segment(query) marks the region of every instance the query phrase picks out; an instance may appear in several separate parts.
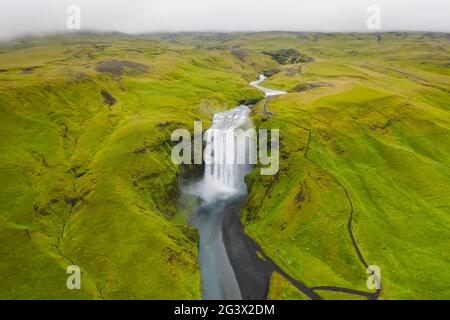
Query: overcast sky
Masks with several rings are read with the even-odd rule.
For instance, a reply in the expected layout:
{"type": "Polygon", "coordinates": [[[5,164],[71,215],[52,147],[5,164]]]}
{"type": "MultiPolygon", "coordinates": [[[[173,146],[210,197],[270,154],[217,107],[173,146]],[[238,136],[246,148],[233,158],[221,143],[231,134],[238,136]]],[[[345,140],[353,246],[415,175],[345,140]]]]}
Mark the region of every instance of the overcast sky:
{"type": "Polygon", "coordinates": [[[67,31],[66,22],[69,15],[66,13],[68,5],[78,5],[81,10],[81,30],[120,31],[130,33],[136,33],[156,31],[255,31],[280,30],[303,31],[367,31],[366,22],[368,15],[365,10],[371,5],[378,5],[381,11],[381,31],[403,30],[416,31],[443,31],[450,32],[450,0],[0,0],[0,39],[6,39],[16,37],[26,33],[57,32],[67,31]]]}

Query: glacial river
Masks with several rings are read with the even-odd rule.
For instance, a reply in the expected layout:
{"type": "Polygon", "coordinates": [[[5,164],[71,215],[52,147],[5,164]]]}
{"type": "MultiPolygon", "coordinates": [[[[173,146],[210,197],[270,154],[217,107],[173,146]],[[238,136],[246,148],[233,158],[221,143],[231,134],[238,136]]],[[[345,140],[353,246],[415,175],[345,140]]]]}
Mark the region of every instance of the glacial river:
{"type": "MultiPolygon", "coordinates": [[[[215,159],[209,164],[205,164],[203,179],[194,186],[193,193],[200,197],[203,201],[192,220],[192,224],[198,229],[200,237],[199,244],[199,262],[201,271],[202,291],[203,299],[234,300],[263,297],[268,275],[267,268],[260,262],[252,245],[243,233],[237,214],[247,194],[247,190],[244,178],[252,169],[252,165],[230,164],[229,159],[237,157],[237,152],[243,152],[236,149],[234,134],[235,129],[250,127],[249,117],[250,107],[241,105],[235,108],[214,115],[212,126],[206,133],[210,159],[215,159]],[[234,214],[234,220],[230,215],[234,214]]],[[[249,84],[254,87],[265,92],[266,98],[286,93],[266,88],[259,85],[265,78],[262,74],[259,79],[249,84]]]]}

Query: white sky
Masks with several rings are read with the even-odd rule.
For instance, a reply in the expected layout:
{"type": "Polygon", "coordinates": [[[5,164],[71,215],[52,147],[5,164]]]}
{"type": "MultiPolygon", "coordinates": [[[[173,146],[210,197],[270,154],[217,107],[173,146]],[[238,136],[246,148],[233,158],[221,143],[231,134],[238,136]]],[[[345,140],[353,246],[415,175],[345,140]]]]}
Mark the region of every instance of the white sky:
{"type": "Polygon", "coordinates": [[[279,30],[302,31],[367,31],[366,25],[367,15],[366,10],[369,5],[376,4],[381,8],[381,31],[403,30],[412,31],[443,31],[450,32],[450,0],[0,0],[0,39],[7,39],[28,33],[57,32],[67,31],[66,22],[68,16],[66,12],[68,5],[75,4],[81,7],[81,30],[120,31],[130,33],[158,31],[257,31],[279,30]]]}

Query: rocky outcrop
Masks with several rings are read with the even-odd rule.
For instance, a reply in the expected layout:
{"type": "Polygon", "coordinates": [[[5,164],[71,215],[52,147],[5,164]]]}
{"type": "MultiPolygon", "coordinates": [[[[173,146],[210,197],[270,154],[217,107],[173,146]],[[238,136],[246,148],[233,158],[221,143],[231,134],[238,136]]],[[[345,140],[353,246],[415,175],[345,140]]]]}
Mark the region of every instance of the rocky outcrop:
{"type": "Polygon", "coordinates": [[[262,52],[265,54],[270,56],[276,61],[280,64],[285,65],[289,64],[304,63],[312,62],[313,58],[305,54],[301,53],[294,49],[282,49],[273,51],[268,51],[262,52]]]}

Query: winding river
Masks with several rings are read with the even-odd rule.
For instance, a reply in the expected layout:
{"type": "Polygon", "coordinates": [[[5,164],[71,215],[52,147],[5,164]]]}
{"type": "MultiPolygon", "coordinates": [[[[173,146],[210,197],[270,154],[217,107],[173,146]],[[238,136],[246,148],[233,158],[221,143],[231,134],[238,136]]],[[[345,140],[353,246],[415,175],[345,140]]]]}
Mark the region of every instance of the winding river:
{"type": "Polygon", "coordinates": [[[238,282],[228,256],[223,234],[223,226],[229,205],[238,199],[246,196],[245,175],[251,170],[251,166],[231,164],[226,158],[235,157],[235,145],[234,130],[242,126],[247,122],[250,109],[246,106],[239,106],[233,109],[214,115],[212,127],[206,133],[208,151],[213,163],[205,165],[203,179],[195,186],[195,192],[203,201],[192,222],[199,232],[200,237],[199,246],[199,261],[201,270],[202,288],[203,299],[231,299],[236,300],[242,298],[238,282]]]}
{"type": "Polygon", "coordinates": [[[259,79],[250,83],[250,85],[264,92],[266,97],[271,97],[273,96],[286,94],[288,92],[283,91],[275,90],[264,87],[259,84],[268,78],[263,75],[262,73],[259,77],[259,79]]]}
{"type": "MultiPolygon", "coordinates": [[[[189,187],[189,192],[202,200],[201,204],[190,222],[198,229],[200,238],[198,247],[203,299],[226,300],[261,300],[266,299],[269,289],[272,273],[277,272],[310,299],[318,300],[322,298],[316,291],[333,291],[362,296],[368,299],[377,299],[381,293],[381,288],[373,292],[366,292],[345,288],[330,286],[309,287],[292,277],[283,270],[269,257],[265,254],[260,246],[244,232],[239,214],[247,196],[247,187],[245,183],[245,177],[252,169],[252,165],[238,164],[234,161],[240,152],[248,153],[248,149],[237,149],[234,133],[236,129],[252,128],[249,120],[250,108],[244,104],[230,110],[215,114],[211,128],[206,133],[206,137],[205,166],[202,179],[189,187]]],[[[286,94],[286,92],[265,88],[259,84],[266,79],[264,75],[260,75],[259,79],[250,83],[250,85],[264,92],[266,99],[263,108],[263,113],[268,114],[267,106],[272,96],[286,94]]],[[[346,190],[342,184],[351,205],[351,209],[348,225],[348,231],[357,254],[364,266],[369,267],[359,249],[352,231],[353,206],[346,190]]],[[[381,279],[376,279],[377,283],[381,286],[381,279]]],[[[309,130],[309,140],[311,135],[309,130]]]]}
{"type": "MultiPolygon", "coordinates": [[[[207,148],[206,157],[215,160],[210,164],[206,164],[202,180],[194,186],[193,193],[200,197],[203,201],[193,218],[191,222],[198,229],[200,237],[199,244],[199,262],[201,271],[202,287],[202,295],[204,299],[236,300],[241,299],[264,299],[267,294],[268,286],[272,270],[267,263],[258,258],[256,244],[243,232],[239,217],[239,211],[247,195],[247,189],[244,176],[252,170],[252,165],[230,163],[229,159],[236,159],[237,153],[243,150],[237,150],[234,133],[236,129],[248,128],[252,126],[249,120],[250,107],[241,105],[230,110],[215,114],[211,128],[206,133],[207,148]]],[[[250,83],[250,85],[264,92],[267,97],[282,94],[286,92],[264,88],[259,84],[266,79],[262,74],[258,80],[250,83]]]]}

